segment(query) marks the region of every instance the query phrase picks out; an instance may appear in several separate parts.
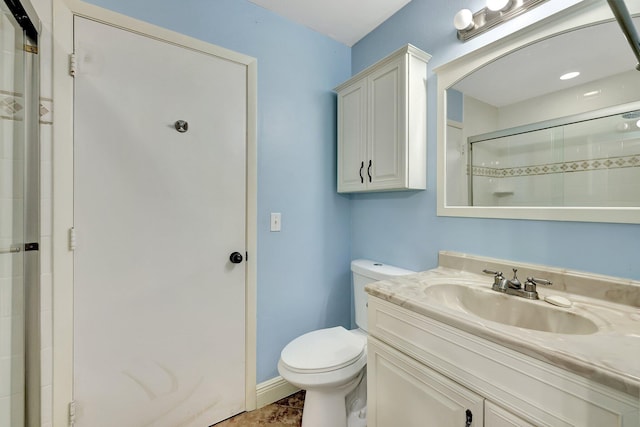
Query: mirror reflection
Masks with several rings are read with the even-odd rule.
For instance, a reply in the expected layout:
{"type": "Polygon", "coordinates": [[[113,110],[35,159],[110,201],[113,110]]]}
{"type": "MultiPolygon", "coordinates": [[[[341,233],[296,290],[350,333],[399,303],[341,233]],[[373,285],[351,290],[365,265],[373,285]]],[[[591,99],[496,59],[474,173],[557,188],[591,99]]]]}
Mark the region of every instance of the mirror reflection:
{"type": "MultiPolygon", "coordinates": [[[[640,207],[640,73],[635,70],[635,59],[616,22],[612,21],[573,30],[529,45],[502,57],[472,72],[447,89],[446,166],[446,205],[451,206],[583,207],[640,207]]],[[[640,20],[633,19],[637,27],[640,20]]]]}

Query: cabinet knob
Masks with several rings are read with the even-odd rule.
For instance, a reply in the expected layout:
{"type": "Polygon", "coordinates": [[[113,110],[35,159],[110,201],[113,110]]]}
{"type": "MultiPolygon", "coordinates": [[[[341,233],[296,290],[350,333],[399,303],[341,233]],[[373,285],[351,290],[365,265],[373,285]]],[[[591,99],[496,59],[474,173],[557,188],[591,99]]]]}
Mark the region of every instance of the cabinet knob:
{"type": "Polygon", "coordinates": [[[371,169],[372,165],[372,160],[369,160],[369,164],[368,167],[367,172],[369,179],[370,184],[372,181],[371,169]]]}
{"type": "Polygon", "coordinates": [[[362,173],[364,166],[364,161],[362,161],[361,164],[359,172],[360,177],[361,181],[361,183],[364,183],[364,179],[362,173]]]}

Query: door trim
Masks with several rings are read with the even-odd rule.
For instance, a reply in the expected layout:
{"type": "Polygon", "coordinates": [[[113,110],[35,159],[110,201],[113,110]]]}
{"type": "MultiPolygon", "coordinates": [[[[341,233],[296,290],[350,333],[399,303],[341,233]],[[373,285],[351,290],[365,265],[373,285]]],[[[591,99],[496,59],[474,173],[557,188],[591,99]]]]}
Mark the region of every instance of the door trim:
{"type": "Polygon", "coordinates": [[[53,283],[53,426],[65,426],[69,424],[69,405],[73,397],[73,253],[69,247],[69,233],[74,224],[73,205],[74,174],[73,165],[73,96],[74,82],[69,73],[69,58],[74,49],[73,34],[73,16],[79,16],[192,50],[234,61],[247,67],[247,128],[246,249],[249,255],[245,263],[246,273],[245,306],[246,320],[245,343],[245,401],[246,411],[256,409],[256,294],[257,272],[257,63],[256,59],[203,41],[76,0],[53,0],[53,83],[55,110],[53,129],[53,225],[52,251],[53,283]]]}

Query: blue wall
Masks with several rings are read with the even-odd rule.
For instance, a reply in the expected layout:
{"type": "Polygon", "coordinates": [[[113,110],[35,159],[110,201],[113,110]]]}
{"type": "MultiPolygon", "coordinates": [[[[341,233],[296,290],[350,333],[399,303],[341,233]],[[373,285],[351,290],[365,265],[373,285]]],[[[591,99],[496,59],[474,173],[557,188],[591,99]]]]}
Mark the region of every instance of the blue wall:
{"type": "Polygon", "coordinates": [[[414,0],[352,48],[352,72],[356,73],[402,45],[410,43],[433,55],[429,64],[428,89],[428,190],[419,192],[367,194],[353,196],[351,207],[351,234],[352,256],[370,258],[416,270],[432,268],[437,264],[437,251],[451,250],[524,262],[538,263],[640,280],[640,225],[543,221],[456,218],[436,216],[436,78],[431,69],[465,53],[494,41],[505,35],[579,1],[550,2],[531,11],[525,15],[465,43],[457,40],[452,24],[453,17],[460,8],[467,7],[475,11],[482,7],[483,1],[448,0],[444,1],[414,0]]]}
{"type": "Polygon", "coordinates": [[[258,383],[277,376],[276,364],[282,347],[293,338],[312,329],[350,323],[350,258],[366,257],[417,270],[435,267],[439,250],[450,250],[551,265],[639,279],[640,225],[599,224],[436,217],[436,108],[434,67],[495,40],[504,35],[579,0],[552,2],[465,44],[457,41],[451,22],[459,8],[480,9],[484,0],[414,0],[351,49],[243,0],[180,0],[89,0],[94,4],[258,58],[258,323],[258,383]],[[331,89],[352,75],[408,42],[434,55],[429,65],[428,126],[428,191],[341,196],[335,193],[335,98],[331,89]],[[283,232],[269,233],[269,212],[282,212],[283,232]]]}
{"type": "Polygon", "coordinates": [[[91,0],[94,4],[257,58],[258,64],[258,223],[257,381],[262,382],[278,375],[276,365],[282,348],[293,338],[305,332],[324,327],[350,324],[350,288],[349,197],[336,194],[335,162],[336,103],[332,88],[350,77],[350,48],[243,0],[91,0]],[[269,232],[269,212],[282,212],[282,232],[269,232]]]}

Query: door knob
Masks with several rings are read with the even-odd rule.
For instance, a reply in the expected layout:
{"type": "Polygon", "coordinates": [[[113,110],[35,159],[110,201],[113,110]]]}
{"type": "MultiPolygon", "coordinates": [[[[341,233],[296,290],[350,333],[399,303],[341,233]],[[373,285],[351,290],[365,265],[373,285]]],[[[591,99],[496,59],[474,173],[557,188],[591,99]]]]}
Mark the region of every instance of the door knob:
{"type": "Polygon", "coordinates": [[[233,252],[230,256],[229,258],[231,263],[237,264],[242,262],[243,260],[243,255],[238,252],[233,252]]]}

